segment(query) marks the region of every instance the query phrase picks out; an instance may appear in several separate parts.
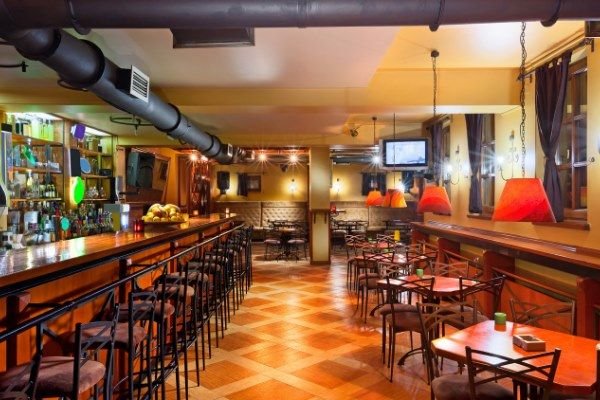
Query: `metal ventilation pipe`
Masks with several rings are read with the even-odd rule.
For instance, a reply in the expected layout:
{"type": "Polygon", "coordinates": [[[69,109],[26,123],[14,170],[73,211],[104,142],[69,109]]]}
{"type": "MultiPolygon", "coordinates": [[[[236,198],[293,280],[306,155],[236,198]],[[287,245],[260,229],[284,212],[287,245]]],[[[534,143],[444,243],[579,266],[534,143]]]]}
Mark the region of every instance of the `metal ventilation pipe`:
{"type": "Polygon", "coordinates": [[[507,0],[500,1],[480,0],[232,0],[35,0],[0,0],[0,26],[10,29],[25,29],[47,27],[106,28],[227,28],[266,27],[366,26],[429,25],[432,29],[442,24],[459,24],[527,21],[546,21],[550,23],[559,19],[591,20],[600,19],[600,2],[596,0],[507,0]]]}
{"type": "Polygon", "coordinates": [[[57,72],[64,82],[74,87],[86,89],[117,108],[140,117],[152,123],[158,129],[177,139],[196,147],[206,156],[223,164],[232,163],[234,157],[227,154],[227,149],[218,138],[202,130],[195,125],[173,105],[166,103],[151,92],[148,102],[134,98],[116,88],[115,84],[118,68],[113,62],[107,59],[96,45],[88,41],[78,39],[63,30],[53,29],[38,29],[11,32],[0,35],[11,44],[24,56],[33,60],[38,60],[57,72]]]}

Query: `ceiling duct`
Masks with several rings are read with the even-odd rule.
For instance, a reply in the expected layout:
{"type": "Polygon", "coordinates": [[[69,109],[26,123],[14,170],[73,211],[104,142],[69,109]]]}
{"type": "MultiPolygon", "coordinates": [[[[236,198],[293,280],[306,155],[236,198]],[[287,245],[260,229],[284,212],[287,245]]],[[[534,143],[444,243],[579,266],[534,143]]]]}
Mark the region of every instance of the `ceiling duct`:
{"type": "Polygon", "coordinates": [[[218,138],[204,131],[194,124],[173,105],[166,103],[149,90],[146,102],[118,89],[117,83],[122,70],[111,61],[107,59],[96,45],[88,41],[78,39],[63,30],[53,29],[38,29],[1,33],[0,35],[17,49],[25,57],[39,61],[56,71],[62,81],[76,88],[85,88],[116,108],[141,118],[153,124],[156,128],[172,137],[195,147],[204,155],[224,164],[232,163],[243,151],[228,146],[224,146],[218,138]]]}
{"type": "Polygon", "coordinates": [[[173,37],[173,48],[200,48],[221,47],[254,46],[254,28],[233,28],[231,29],[171,29],[173,37]]]}
{"type": "Polygon", "coordinates": [[[507,0],[501,1],[479,0],[446,0],[442,1],[406,0],[277,0],[270,1],[254,0],[126,0],[0,0],[0,26],[7,30],[40,28],[73,27],[82,33],[91,28],[151,28],[196,29],[266,27],[380,26],[429,26],[433,30],[441,25],[505,22],[542,21],[549,25],[557,20],[600,20],[600,2],[596,0],[507,0]]]}

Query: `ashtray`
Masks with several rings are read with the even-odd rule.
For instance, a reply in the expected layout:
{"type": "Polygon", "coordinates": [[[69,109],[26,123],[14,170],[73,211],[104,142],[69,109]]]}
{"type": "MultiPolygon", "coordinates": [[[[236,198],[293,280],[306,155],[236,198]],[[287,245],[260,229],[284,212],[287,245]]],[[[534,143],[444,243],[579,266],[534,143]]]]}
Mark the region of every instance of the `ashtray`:
{"type": "Polygon", "coordinates": [[[546,342],[541,339],[536,337],[532,335],[513,335],[513,344],[517,345],[526,351],[545,351],[546,347],[546,342]]]}

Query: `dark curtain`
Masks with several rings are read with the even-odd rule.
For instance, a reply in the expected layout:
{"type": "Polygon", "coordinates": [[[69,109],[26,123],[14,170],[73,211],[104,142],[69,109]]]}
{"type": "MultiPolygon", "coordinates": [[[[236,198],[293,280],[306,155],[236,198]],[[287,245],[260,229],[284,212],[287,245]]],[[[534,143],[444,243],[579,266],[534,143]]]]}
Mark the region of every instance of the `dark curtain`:
{"type": "Polygon", "coordinates": [[[238,176],[238,182],[237,195],[247,197],[248,195],[248,174],[246,173],[239,173],[238,176]]]}
{"type": "Polygon", "coordinates": [[[557,222],[564,220],[564,207],[558,170],[555,159],[555,155],[558,147],[566,97],[566,89],[568,78],[568,70],[572,52],[568,51],[559,57],[536,69],[535,102],[538,128],[541,146],[545,156],[544,187],[557,222]]]}
{"type": "Polygon", "coordinates": [[[362,179],[361,194],[364,196],[368,195],[369,192],[374,189],[378,189],[384,195],[386,191],[386,173],[362,173],[362,179]]]}
{"type": "Polygon", "coordinates": [[[467,134],[470,168],[471,168],[471,177],[469,197],[469,213],[482,213],[482,199],[480,182],[482,141],[483,131],[483,124],[484,116],[481,114],[465,114],[467,134]]]}
{"type": "Polygon", "coordinates": [[[443,123],[440,121],[431,126],[430,130],[432,138],[433,169],[434,180],[438,183],[442,177],[442,167],[444,159],[443,138],[442,132],[443,128],[443,123]]]}

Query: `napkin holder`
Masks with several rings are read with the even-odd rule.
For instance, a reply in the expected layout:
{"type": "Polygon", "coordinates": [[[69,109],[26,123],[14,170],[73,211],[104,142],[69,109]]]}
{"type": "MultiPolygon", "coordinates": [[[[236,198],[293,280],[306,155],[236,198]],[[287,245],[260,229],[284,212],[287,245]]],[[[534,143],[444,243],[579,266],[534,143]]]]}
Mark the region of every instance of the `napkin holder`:
{"type": "Polygon", "coordinates": [[[524,335],[513,335],[513,344],[521,348],[526,351],[545,351],[546,347],[546,342],[532,335],[522,334],[524,335]]]}

